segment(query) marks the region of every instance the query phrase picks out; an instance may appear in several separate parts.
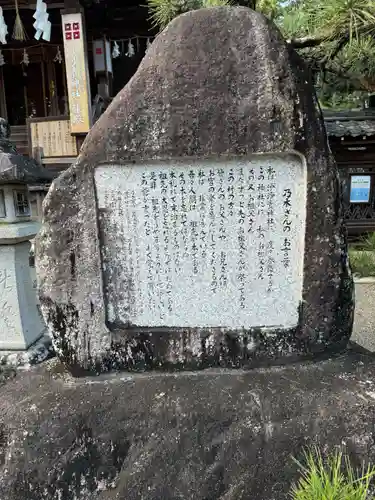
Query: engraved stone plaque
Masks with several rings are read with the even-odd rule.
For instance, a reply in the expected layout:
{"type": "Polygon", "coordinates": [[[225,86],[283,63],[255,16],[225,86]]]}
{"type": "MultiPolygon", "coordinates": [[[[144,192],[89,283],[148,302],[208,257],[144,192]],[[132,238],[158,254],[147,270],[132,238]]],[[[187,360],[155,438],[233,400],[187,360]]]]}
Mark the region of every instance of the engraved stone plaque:
{"type": "Polygon", "coordinates": [[[300,303],[302,299],[306,202],[306,170],[302,157],[296,154],[262,155],[226,160],[184,160],[127,165],[99,166],[95,171],[106,313],[108,326],[173,327],[225,327],[231,329],[262,327],[273,329],[296,327],[298,320],[300,303]]]}

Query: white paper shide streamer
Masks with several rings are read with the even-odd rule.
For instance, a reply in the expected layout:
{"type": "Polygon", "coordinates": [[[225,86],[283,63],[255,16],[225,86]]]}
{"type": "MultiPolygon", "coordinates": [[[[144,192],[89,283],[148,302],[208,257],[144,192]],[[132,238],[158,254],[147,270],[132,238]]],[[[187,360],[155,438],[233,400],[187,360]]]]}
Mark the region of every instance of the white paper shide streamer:
{"type": "Polygon", "coordinates": [[[59,46],[57,49],[57,51],[56,55],[53,61],[56,62],[60,63],[61,64],[63,60],[62,54],[59,46]]]}
{"type": "Polygon", "coordinates": [[[3,12],[2,8],[0,6],[0,43],[5,44],[7,43],[6,38],[6,37],[8,33],[8,29],[4,19],[3,12]]]}
{"type": "Polygon", "coordinates": [[[133,44],[131,39],[129,39],[128,44],[128,49],[126,55],[128,57],[133,57],[135,55],[135,51],[134,44],[133,44]]]}
{"type": "Polygon", "coordinates": [[[28,66],[30,62],[28,53],[27,52],[26,47],[23,52],[23,60],[22,58],[21,64],[23,64],[27,66],[28,66]]]}
{"type": "Polygon", "coordinates": [[[36,31],[34,38],[38,41],[42,36],[42,39],[49,42],[51,35],[51,23],[49,20],[49,15],[47,12],[47,4],[41,0],[37,0],[36,10],[33,16],[35,20],[33,26],[36,31]]]}
{"type": "Polygon", "coordinates": [[[112,52],[112,58],[114,59],[119,57],[120,55],[120,51],[118,43],[115,40],[112,52]]]}
{"type": "Polygon", "coordinates": [[[1,50],[0,51],[0,67],[5,65],[6,64],[5,61],[4,57],[1,50]]]}
{"type": "Polygon", "coordinates": [[[126,57],[133,58],[136,54],[140,52],[141,47],[140,40],[145,38],[146,43],[145,52],[148,51],[152,43],[154,37],[148,36],[138,36],[136,35],[128,39],[112,40],[113,44],[112,51],[112,59],[115,59],[121,56],[122,52],[126,57]],[[124,51],[124,44],[126,44],[126,48],[124,51]]]}

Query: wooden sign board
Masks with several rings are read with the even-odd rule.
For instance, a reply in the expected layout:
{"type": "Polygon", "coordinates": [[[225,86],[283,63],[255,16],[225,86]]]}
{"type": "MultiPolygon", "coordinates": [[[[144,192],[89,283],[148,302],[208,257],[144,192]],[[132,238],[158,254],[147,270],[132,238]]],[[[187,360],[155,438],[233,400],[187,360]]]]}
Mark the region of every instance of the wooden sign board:
{"type": "Polygon", "coordinates": [[[47,120],[45,121],[30,121],[31,148],[34,153],[35,149],[39,151],[43,158],[58,157],[70,157],[78,155],[75,137],[71,135],[71,124],[69,120],[47,120]]]}

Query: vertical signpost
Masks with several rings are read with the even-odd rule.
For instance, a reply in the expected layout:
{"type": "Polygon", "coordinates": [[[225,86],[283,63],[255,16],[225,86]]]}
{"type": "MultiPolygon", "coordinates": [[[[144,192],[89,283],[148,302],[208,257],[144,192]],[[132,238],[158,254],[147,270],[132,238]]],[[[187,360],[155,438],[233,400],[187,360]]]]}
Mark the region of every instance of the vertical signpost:
{"type": "Polygon", "coordinates": [[[62,21],[64,40],[64,47],[66,67],[67,83],[69,98],[69,102],[71,129],[71,134],[78,134],[87,133],[91,126],[91,101],[86,49],[83,28],[83,18],[79,11],[74,13],[67,13],[62,15],[62,21]]]}

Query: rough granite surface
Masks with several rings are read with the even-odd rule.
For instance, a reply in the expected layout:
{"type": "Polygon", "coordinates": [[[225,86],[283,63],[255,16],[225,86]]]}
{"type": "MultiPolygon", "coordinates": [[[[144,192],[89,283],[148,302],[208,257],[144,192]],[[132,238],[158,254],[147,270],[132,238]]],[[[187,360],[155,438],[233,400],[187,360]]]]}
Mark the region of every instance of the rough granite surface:
{"type": "Polygon", "coordinates": [[[75,379],[55,360],[19,373],[0,388],[0,498],[6,500],[262,500],[286,500],[292,483],[299,477],[291,456],[301,458],[303,447],[316,443],[326,453],[343,444],[355,467],[363,461],[375,463],[375,357],[350,353],[331,360],[248,371],[239,370],[213,369],[195,372],[130,374],[125,372],[75,379]]]}
{"type": "Polygon", "coordinates": [[[156,38],[135,75],[88,134],[76,163],[53,183],[45,201],[43,227],[36,241],[37,271],[39,276],[41,309],[54,339],[54,345],[59,356],[76,374],[83,370],[102,371],[120,367],[130,369],[219,366],[249,366],[344,348],[350,336],[353,318],[352,279],[348,268],[345,237],[341,215],[341,200],[337,169],[329,149],[322,116],[308,73],[299,57],[288,48],[277,28],[262,15],[243,7],[223,7],[193,11],[178,17],[156,38]],[[131,325],[119,332],[111,331],[106,324],[99,236],[100,232],[95,194],[94,173],[96,166],[106,164],[130,164],[137,161],[187,157],[210,158],[243,156],[256,153],[284,153],[296,150],[306,158],[308,183],[304,267],[304,282],[298,327],[291,330],[275,331],[270,336],[258,329],[227,332],[223,329],[167,329],[163,332],[131,325]]]}

